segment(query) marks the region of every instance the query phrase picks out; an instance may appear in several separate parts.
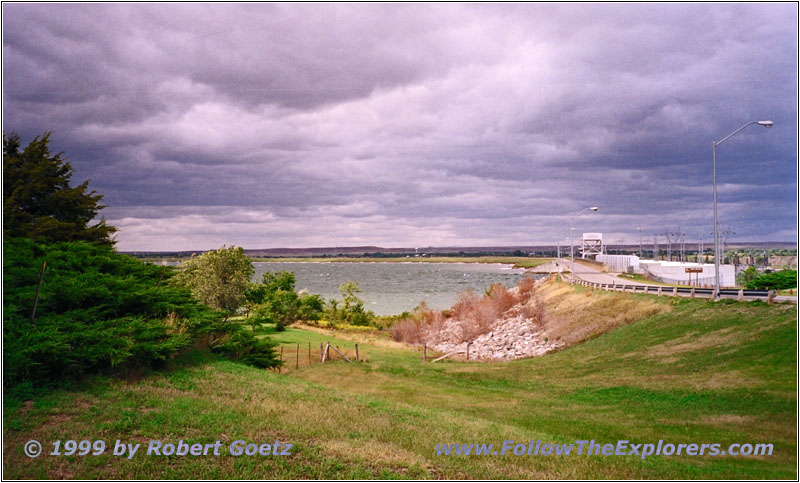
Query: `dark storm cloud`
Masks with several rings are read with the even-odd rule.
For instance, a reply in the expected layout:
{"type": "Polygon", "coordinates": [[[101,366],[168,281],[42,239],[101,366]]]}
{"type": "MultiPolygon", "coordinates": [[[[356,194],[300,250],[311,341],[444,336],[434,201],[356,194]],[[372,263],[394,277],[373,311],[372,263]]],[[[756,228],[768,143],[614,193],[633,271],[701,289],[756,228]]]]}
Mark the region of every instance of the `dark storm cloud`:
{"type": "Polygon", "coordinates": [[[771,118],[774,128],[751,127],[719,147],[720,219],[736,228],[737,238],[791,240],[796,234],[797,10],[791,4],[500,4],[3,4],[3,127],[28,138],[52,129],[54,149],[66,151],[79,179],[91,178],[93,188],[106,195],[104,216],[121,229],[118,242],[121,249],[204,249],[230,242],[250,247],[372,244],[398,246],[552,243],[567,234],[570,215],[589,205],[601,205],[601,212],[576,218],[578,230],[603,231],[609,239],[638,240],[638,225],[647,236],[680,226],[692,237],[711,231],[710,145],[751,119],[771,118]]]}

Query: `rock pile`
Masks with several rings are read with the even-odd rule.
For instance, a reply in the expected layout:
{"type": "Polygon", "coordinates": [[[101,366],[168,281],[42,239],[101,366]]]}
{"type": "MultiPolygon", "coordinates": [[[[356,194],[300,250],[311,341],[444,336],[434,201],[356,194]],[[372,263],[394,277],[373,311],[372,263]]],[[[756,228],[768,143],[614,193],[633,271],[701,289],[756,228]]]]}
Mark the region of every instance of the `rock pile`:
{"type": "MultiPolygon", "coordinates": [[[[548,339],[544,330],[535,326],[532,320],[525,318],[521,315],[511,315],[511,310],[509,315],[495,322],[492,326],[490,331],[477,337],[469,343],[469,359],[496,360],[509,360],[542,355],[560,348],[561,344],[548,339]]],[[[428,346],[437,351],[444,353],[460,351],[459,358],[465,357],[468,343],[460,341],[461,327],[461,321],[449,319],[444,324],[440,331],[428,333],[428,346]]]]}

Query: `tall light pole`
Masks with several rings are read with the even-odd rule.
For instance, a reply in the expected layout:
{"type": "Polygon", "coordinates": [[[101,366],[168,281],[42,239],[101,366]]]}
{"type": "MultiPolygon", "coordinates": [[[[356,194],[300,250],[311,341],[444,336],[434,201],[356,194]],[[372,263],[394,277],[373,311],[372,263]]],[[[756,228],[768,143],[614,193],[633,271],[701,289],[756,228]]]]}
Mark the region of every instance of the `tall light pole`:
{"type": "Polygon", "coordinates": [[[571,263],[570,280],[570,284],[572,284],[574,280],[574,253],[573,230],[574,218],[579,215],[584,211],[589,210],[597,212],[599,208],[595,206],[593,207],[588,207],[583,209],[574,215],[571,216],[570,221],[570,253],[571,263]]]}
{"type": "Polygon", "coordinates": [[[714,227],[714,251],[715,277],[714,300],[719,300],[720,296],[720,279],[719,275],[720,257],[719,231],[717,213],[717,194],[716,171],[716,148],[731,137],[747,127],[751,125],[756,124],[769,128],[773,126],[773,121],[752,121],[745,124],[718,142],[712,142],[712,160],[713,182],[713,205],[714,227]]]}

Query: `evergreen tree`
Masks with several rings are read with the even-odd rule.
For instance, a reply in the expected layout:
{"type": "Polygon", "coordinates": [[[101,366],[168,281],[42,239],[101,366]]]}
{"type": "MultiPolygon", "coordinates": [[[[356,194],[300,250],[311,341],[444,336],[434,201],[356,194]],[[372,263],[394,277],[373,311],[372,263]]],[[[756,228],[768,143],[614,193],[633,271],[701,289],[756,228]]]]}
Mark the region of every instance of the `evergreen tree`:
{"type": "Polygon", "coordinates": [[[104,219],[93,225],[89,225],[103,207],[100,202],[104,196],[88,190],[89,179],[74,188],[69,185],[74,170],[60,153],[53,155],[49,151],[50,136],[49,132],[35,138],[22,150],[19,136],[13,133],[3,137],[3,195],[4,199],[3,214],[3,238],[23,237],[42,242],[83,241],[113,245],[112,234],[118,230],[114,227],[107,225],[104,219]]]}

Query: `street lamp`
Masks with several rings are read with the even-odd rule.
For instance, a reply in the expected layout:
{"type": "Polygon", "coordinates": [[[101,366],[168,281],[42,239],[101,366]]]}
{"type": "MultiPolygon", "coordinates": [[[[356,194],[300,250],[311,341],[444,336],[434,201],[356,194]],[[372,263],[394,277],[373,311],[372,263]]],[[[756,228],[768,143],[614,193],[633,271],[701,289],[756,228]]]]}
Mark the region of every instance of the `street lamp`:
{"type": "Polygon", "coordinates": [[[599,208],[595,206],[593,207],[588,207],[583,209],[574,215],[571,216],[570,221],[570,256],[571,260],[570,283],[572,284],[574,280],[574,253],[573,230],[574,230],[573,225],[574,217],[578,216],[584,211],[589,210],[597,212],[599,208]]]}
{"type": "Polygon", "coordinates": [[[773,121],[752,121],[745,124],[718,142],[713,142],[712,155],[713,187],[713,204],[714,226],[714,251],[715,277],[714,300],[719,300],[720,296],[720,279],[719,275],[720,255],[719,234],[717,214],[717,195],[716,172],[716,148],[731,137],[747,127],[751,125],[756,124],[769,128],[773,126],[773,121]]]}

